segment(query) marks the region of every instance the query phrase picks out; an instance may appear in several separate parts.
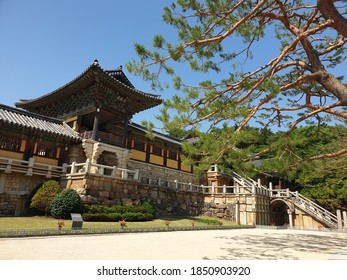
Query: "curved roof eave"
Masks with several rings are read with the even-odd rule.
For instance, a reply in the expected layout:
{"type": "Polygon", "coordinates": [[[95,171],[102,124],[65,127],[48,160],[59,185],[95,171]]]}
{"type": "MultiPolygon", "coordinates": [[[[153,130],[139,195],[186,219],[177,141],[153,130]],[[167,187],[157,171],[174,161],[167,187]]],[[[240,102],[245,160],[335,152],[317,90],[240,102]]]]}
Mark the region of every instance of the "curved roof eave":
{"type": "MultiPolygon", "coordinates": [[[[100,78],[106,79],[112,84],[122,87],[129,92],[134,94],[138,97],[140,96],[147,100],[150,100],[154,103],[151,107],[161,104],[162,102],[160,95],[156,95],[148,93],[143,92],[135,88],[123,83],[115,78],[111,76],[109,71],[105,70],[99,66],[98,62],[95,62],[89,66],[86,70],[74,79],[66,84],[51,92],[37,98],[31,99],[21,100],[15,103],[16,108],[17,107],[26,109],[35,108],[43,105],[47,102],[51,102],[55,100],[60,99],[74,93],[73,91],[73,87],[78,87],[82,84],[89,85],[93,84],[96,80],[96,76],[101,75],[100,78]]],[[[124,73],[122,74],[126,77],[124,73]]]]}
{"type": "Polygon", "coordinates": [[[77,132],[76,132],[63,121],[55,118],[52,118],[25,111],[10,107],[6,105],[0,104],[0,123],[8,125],[20,127],[32,130],[39,131],[47,135],[53,135],[63,137],[72,141],[77,142],[81,140],[81,139],[77,132]]]}

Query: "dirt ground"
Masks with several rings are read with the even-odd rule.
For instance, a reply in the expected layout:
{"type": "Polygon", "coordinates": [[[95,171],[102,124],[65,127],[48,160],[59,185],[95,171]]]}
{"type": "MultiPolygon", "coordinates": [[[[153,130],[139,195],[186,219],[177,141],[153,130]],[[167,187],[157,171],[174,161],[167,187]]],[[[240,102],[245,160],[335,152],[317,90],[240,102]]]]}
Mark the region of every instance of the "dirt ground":
{"type": "Polygon", "coordinates": [[[102,235],[90,235],[26,238],[0,239],[0,260],[6,260],[318,260],[326,260],[330,259],[341,260],[347,260],[347,233],[282,229],[281,230],[256,228],[251,229],[218,230],[171,232],[139,233],[129,233],[102,235]]]}

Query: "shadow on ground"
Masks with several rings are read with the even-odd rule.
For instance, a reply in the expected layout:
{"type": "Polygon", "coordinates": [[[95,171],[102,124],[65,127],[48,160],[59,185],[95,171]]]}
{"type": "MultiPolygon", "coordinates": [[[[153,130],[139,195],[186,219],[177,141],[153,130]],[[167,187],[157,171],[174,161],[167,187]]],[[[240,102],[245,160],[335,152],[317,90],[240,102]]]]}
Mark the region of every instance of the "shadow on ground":
{"type": "MultiPolygon", "coordinates": [[[[225,255],[218,256],[218,259],[225,260],[238,260],[242,259],[253,260],[298,260],[298,252],[308,254],[312,253],[325,255],[327,259],[338,259],[340,258],[347,259],[347,235],[329,235],[325,236],[312,234],[288,234],[281,233],[274,235],[269,234],[257,235],[247,234],[240,236],[229,237],[229,236],[215,237],[219,239],[224,239],[227,246],[221,249],[225,251],[225,255]],[[296,251],[296,255],[292,253],[296,251]],[[333,258],[335,254],[337,257],[333,258]]],[[[204,259],[208,259],[206,256],[204,259]]]]}

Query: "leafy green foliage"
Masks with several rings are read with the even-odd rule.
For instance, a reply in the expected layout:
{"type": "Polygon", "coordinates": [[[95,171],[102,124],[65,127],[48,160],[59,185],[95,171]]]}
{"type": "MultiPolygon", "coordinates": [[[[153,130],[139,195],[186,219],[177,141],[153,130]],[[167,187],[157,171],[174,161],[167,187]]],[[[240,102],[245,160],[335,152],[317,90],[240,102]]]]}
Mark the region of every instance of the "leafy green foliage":
{"type": "Polygon", "coordinates": [[[145,213],[151,214],[154,217],[156,217],[156,211],[153,205],[148,202],[149,201],[144,201],[141,206],[142,206],[145,211],[145,213]]]}
{"type": "Polygon", "coordinates": [[[70,218],[70,214],[73,213],[77,213],[81,212],[82,206],[81,198],[80,197],[76,190],[70,189],[66,189],[59,193],[53,200],[51,206],[51,213],[52,217],[57,218],[62,218],[66,219],[70,218]]]}
{"type": "MultiPolygon", "coordinates": [[[[177,0],[164,9],[163,20],[176,31],[175,43],[170,42],[165,35],[155,35],[152,50],[140,44],[134,45],[139,58],[126,65],[129,71],[138,75],[151,82],[153,88],[161,90],[171,86],[176,90],[164,103],[159,118],[168,133],[181,137],[193,131],[197,140],[193,144],[185,144],[186,162],[198,163],[197,171],[202,172],[212,163],[220,163],[246,170],[252,170],[251,156],[277,159],[277,169],[300,162],[314,156],[314,152],[320,153],[321,149],[308,149],[303,153],[297,151],[309,142],[311,136],[302,134],[300,138],[295,135],[297,126],[304,125],[314,126],[313,131],[323,124],[346,124],[347,115],[346,108],[347,93],[345,77],[336,75],[334,69],[342,65],[346,57],[345,40],[341,40],[341,35],[332,29],[320,12],[320,7],[310,1],[271,1],[177,0]],[[286,133],[270,135],[269,129],[276,126],[286,133]],[[259,131],[268,141],[260,142],[256,137],[259,131]],[[189,75],[181,75],[182,69],[187,70],[189,75]],[[248,127],[255,124],[260,127],[256,129],[248,127]]],[[[344,15],[345,10],[339,6],[337,11],[344,15]]]]}
{"type": "Polygon", "coordinates": [[[33,197],[31,201],[30,207],[42,211],[47,216],[50,212],[51,208],[51,204],[56,195],[61,192],[61,188],[58,182],[53,180],[49,180],[51,181],[46,181],[38,190],[33,197]]]}
{"type": "Polygon", "coordinates": [[[281,137],[281,133],[277,133],[278,137],[272,146],[273,147],[272,156],[265,160],[263,165],[260,171],[267,172],[275,172],[287,180],[292,187],[297,189],[304,195],[326,208],[334,212],[338,208],[343,209],[347,209],[347,174],[346,170],[347,162],[347,155],[345,154],[338,157],[328,156],[336,150],[347,146],[347,128],[343,126],[320,126],[319,130],[313,126],[309,126],[296,129],[292,135],[288,138],[281,137]],[[318,160],[313,160],[316,154],[329,155],[318,160]]]}
{"type": "Polygon", "coordinates": [[[155,217],[155,210],[151,204],[145,201],[141,206],[131,205],[124,206],[120,205],[109,206],[99,205],[91,205],[85,207],[85,212],[83,215],[83,219],[86,221],[114,221],[116,222],[121,220],[130,221],[149,221],[155,217]]]}
{"type": "Polygon", "coordinates": [[[140,213],[146,213],[146,209],[142,206],[130,205],[122,206],[124,205],[115,205],[111,206],[99,205],[86,205],[85,208],[84,212],[87,213],[106,213],[104,214],[113,213],[120,213],[122,214],[127,212],[140,213]]]}

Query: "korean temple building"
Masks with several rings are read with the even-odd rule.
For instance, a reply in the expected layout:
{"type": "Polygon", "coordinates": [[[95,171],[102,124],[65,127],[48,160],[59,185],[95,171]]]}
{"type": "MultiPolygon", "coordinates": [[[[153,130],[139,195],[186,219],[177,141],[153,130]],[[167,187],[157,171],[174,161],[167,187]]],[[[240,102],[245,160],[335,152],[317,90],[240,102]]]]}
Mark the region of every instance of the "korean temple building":
{"type": "Polygon", "coordinates": [[[140,91],[133,86],[120,67],[114,70],[103,70],[96,59],[82,74],[54,91],[34,99],[21,100],[15,104],[16,108],[0,104],[0,216],[17,216],[26,214],[31,193],[39,184],[51,179],[58,180],[62,188],[73,188],[79,193],[84,203],[90,204],[119,205],[138,204],[145,200],[150,201],[156,208],[159,215],[205,215],[231,219],[240,224],[251,225],[287,225],[299,227],[320,227],[342,228],[347,225],[346,212],[336,216],[295,192],[273,186],[263,186],[261,182],[234,173],[226,174],[219,171],[217,165],[212,165],[201,182],[193,172],[193,166],[182,164],[182,140],[157,132],[153,132],[153,137],[148,137],[146,129],[132,121],[133,115],[161,104],[162,100],[160,96],[140,91]]]}
{"type": "Polygon", "coordinates": [[[127,184],[127,179],[134,178],[149,183],[150,178],[159,178],[161,184],[184,182],[197,183],[197,178],[193,173],[192,166],[187,166],[181,163],[181,141],[154,131],[154,139],[150,139],[146,136],[147,132],[143,127],[130,121],[135,114],[163,103],[160,96],[142,92],[133,86],[120,67],[114,70],[103,70],[96,59],[83,73],[67,84],[47,94],[34,99],[21,100],[15,104],[17,108],[0,105],[0,175],[0,215],[18,215],[26,213],[25,204],[31,192],[39,183],[49,179],[58,179],[64,187],[77,188],[85,202],[106,204],[127,203],[141,198],[134,192],[136,187],[133,183],[127,184]],[[120,185],[117,190],[123,189],[121,195],[111,190],[116,184],[120,185]]]}

